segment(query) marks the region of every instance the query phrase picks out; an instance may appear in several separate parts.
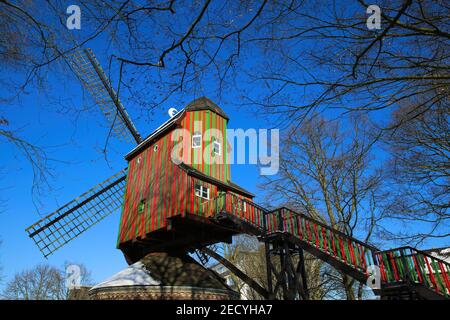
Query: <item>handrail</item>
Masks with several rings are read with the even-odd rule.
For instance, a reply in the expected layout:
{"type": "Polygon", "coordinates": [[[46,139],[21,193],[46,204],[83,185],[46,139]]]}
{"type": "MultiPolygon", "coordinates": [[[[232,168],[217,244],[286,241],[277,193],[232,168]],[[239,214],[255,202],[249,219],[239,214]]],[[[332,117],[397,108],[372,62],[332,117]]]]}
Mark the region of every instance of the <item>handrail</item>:
{"type": "Polygon", "coordinates": [[[224,193],[212,199],[215,205],[216,213],[223,212],[228,212],[235,216],[245,219],[246,222],[251,224],[262,232],[266,231],[265,230],[265,217],[267,210],[251,201],[248,200],[231,193],[224,193]]]}
{"type": "Polygon", "coordinates": [[[426,287],[438,294],[450,297],[450,263],[414,248],[408,246],[382,251],[376,252],[376,260],[380,270],[382,282],[389,283],[396,283],[419,284],[426,287]]]}
{"type": "Polygon", "coordinates": [[[385,252],[402,249],[408,249],[416,251],[416,252],[433,259],[436,259],[450,266],[450,263],[438,257],[436,257],[422,250],[409,246],[401,246],[403,247],[398,247],[393,249],[381,250],[379,251],[380,253],[385,252]]]}
{"type": "Polygon", "coordinates": [[[275,225],[277,230],[283,232],[288,232],[303,241],[350,267],[351,267],[367,277],[369,276],[368,266],[374,265],[374,257],[378,249],[372,246],[358,240],[338,230],[332,228],[312,218],[284,207],[273,212],[278,215],[278,223],[283,223],[282,227],[275,225]]]}
{"type": "Polygon", "coordinates": [[[449,297],[450,291],[450,263],[424,252],[408,246],[382,251],[372,245],[365,243],[308,216],[285,207],[282,207],[269,211],[253,202],[230,193],[224,193],[213,199],[216,213],[224,212],[241,219],[257,228],[265,236],[279,232],[287,233],[313,248],[322,252],[367,277],[369,276],[368,266],[377,266],[380,270],[381,282],[386,285],[402,283],[410,285],[419,284],[441,295],[449,297]]]}
{"type": "Polygon", "coordinates": [[[325,224],[320,221],[313,218],[304,214],[294,211],[286,207],[281,207],[272,211],[273,212],[282,209],[289,211],[291,213],[301,217],[321,226],[322,227],[327,229],[342,236],[347,238],[351,238],[352,240],[353,241],[372,250],[377,251],[381,251],[376,247],[374,246],[361,241],[339,230],[329,226],[325,224]]]}
{"type": "Polygon", "coordinates": [[[265,235],[269,235],[278,232],[287,232],[328,255],[332,256],[336,259],[359,272],[363,275],[368,276],[368,272],[367,267],[374,264],[374,254],[379,250],[371,246],[315,220],[307,216],[283,207],[270,211],[248,200],[240,198],[236,195],[229,193],[225,193],[213,199],[216,206],[216,211],[227,212],[227,213],[242,219],[246,222],[256,227],[265,235]],[[245,202],[246,208],[243,207],[245,202]]]}

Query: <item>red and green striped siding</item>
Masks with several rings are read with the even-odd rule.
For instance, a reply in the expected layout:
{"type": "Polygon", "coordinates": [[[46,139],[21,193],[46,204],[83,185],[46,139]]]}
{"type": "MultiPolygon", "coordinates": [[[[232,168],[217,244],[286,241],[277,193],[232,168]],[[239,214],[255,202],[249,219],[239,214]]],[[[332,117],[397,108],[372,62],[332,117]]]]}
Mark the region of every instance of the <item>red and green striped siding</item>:
{"type": "MultiPolygon", "coordinates": [[[[189,176],[179,167],[171,161],[171,152],[175,143],[180,143],[171,141],[172,131],[167,133],[130,160],[118,239],[118,244],[137,238],[144,238],[151,232],[167,227],[167,218],[183,214],[193,214],[207,217],[213,213],[212,205],[204,199],[194,196],[194,183],[201,183],[210,188],[210,198],[216,197],[218,193],[217,186],[209,184],[189,176]],[[145,199],[144,209],[142,213],[138,213],[139,202],[145,199]],[[159,146],[157,151],[153,150],[155,145],[159,146]]],[[[207,129],[216,129],[220,131],[222,136],[222,151],[220,163],[206,164],[202,156],[211,141],[202,141],[202,147],[193,149],[189,138],[183,141],[183,161],[204,174],[226,182],[230,180],[230,165],[224,163],[229,150],[225,148],[227,120],[210,110],[188,111],[181,121],[181,127],[193,134],[195,121],[202,121],[201,132],[203,138],[207,129]],[[199,159],[198,163],[192,163],[192,159],[199,159]]],[[[213,155],[209,154],[205,156],[210,160],[213,155]]]]}

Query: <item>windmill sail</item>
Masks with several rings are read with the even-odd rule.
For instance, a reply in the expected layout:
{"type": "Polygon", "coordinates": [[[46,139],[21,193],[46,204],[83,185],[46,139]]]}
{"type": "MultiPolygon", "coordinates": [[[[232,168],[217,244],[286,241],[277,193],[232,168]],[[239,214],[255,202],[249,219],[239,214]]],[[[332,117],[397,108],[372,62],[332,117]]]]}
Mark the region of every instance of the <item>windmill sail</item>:
{"type": "Polygon", "coordinates": [[[121,207],[125,188],[127,168],[114,175],[52,213],[26,229],[30,238],[32,238],[42,253],[46,257],[112,213],[116,210],[121,207]]]}
{"type": "Polygon", "coordinates": [[[121,102],[99,63],[91,50],[79,48],[72,53],[67,55],[67,61],[78,78],[91,95],[95,102],[101,109],[112,127],[114,135],[120,139],[128,142],[132,142],[133,138],[136,143],[140,143],[142,139],[121,102]]]}

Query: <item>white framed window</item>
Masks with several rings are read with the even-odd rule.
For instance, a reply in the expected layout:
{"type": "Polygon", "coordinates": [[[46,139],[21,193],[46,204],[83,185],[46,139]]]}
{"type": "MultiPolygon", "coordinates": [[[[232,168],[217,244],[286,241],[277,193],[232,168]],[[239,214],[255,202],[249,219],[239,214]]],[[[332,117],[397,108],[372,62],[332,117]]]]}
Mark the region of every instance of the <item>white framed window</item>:
{"type": "Polygon", "coordinates": [[[220,156],[221,154],[221,146],[220,142],[216,141],[214,141],[213,144],[213,153],[220,156]]]}
{"type": "Polygon", "coordinates": [[[209,188],[206,187],[200,184],[196,184],[195,187],[195,195],[202,198],[207,199],[209,199],[209,188]]]}
{"type": "Polygon", "coordinates": [[[192,137],[192,148],[200,148],[202,143],[202,136],[200,132],[195,132],[193,136],[192,137]]]}
{"type": "Polygon", "coordinates": [[[243,205],[243,212],[246,212],[247,210],[246,206],[246,202],[244,201],[242,201],[243,205]]]}

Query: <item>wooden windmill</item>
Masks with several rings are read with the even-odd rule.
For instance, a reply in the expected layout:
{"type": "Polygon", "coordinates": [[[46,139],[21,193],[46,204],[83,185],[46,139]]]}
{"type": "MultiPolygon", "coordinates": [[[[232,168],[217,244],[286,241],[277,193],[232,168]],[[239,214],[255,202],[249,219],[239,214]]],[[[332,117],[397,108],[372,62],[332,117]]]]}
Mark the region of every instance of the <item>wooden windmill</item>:
{"type": "Polygon", "coordinates": [[[89,92],[112,126],[114,135],[126,141],[135,141],[138,145],[124,157],[129,162],[127,167],[55,211],[26,229],[27,233],[34,241],[45,258],[93,226],[107,216],[122,208],[117,246],[123,252],[128,263],[133,263],[150,252],[161,251],[184,252],[197,249],[221,241],[231,241],[232,232],[211,222],[211,217],[214,213],[214,199],[221,193],[232,194],[238,199],[252,199],[253,195],[230,181],[230,165],[225,162],[229,151],[226,147],[226,129],[229,118],[221,108],[205,97],[193,101],[144,139],[142,139],[91,50],[81,48],[68,57],[67,61],[83,85],[89,92]],[[177,161],[173,161],[172,155],[176,146],[183,147],[177,161]],[[175,137],[176,129],[189,134],[175,137]]]}

